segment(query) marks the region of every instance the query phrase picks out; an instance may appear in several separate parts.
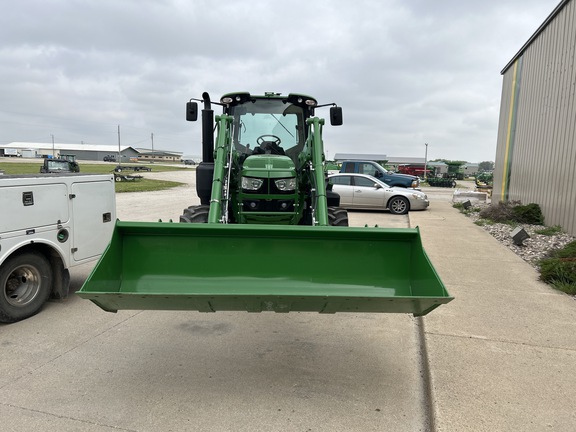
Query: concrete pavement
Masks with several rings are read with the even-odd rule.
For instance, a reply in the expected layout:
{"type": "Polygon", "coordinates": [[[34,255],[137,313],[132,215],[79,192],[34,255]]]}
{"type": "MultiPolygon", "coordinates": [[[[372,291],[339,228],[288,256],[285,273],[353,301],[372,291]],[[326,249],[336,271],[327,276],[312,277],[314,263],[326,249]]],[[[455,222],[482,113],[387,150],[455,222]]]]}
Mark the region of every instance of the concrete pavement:
{"type": "MultiPolygon", "coordinates": [[[[0,326],[0,414],[2,431],[169,431],[568,431],[576,425],[574,405],[576,384],[576,302],[537,281],[537,274],[531,267],[450,206],[451,190],[430,190],[431,209],[401,217],[379,212],[350,212],[350,224],[389,227],[419,226],[427,253],[455,300],[420,319],[398,314],[273,314],[172,312],[168,311],[122,311],[113,315],[74,295],[65,302],[51,302],[39,315],[16,324],[0,326]]],[[[185,186],[166,193],[118,195],[118,212],[124,220],[176,219],[194,191],[185,186]]],[[[79,288],[92,266],[86,266],[73,272],[73,287],[79,288]]]]}
{"type": "Polygon", "coordinates": [[[561,293],[538,281],[538,273],[528,264],[456,210],[445,200],[435,200],[427,212],[410,212],[410,226],[420,226],[424,247],[449,291],[456,299],[423,318],[432,392],[436,428],[440,431],[576,431],[576,303],[573,298],[561,293]]]}
{"type": "MultiPolygon", "coordinates": [[[[50,302],[39,315],[15,324],[0,326],[0,413],[3,431],[101,431],[114,430],[137,431],[378,431],[385,427],[395,430],[423,431],[429,428],[428,403],[422,380],[423,360],[416,318],[407,315],[387,314],[345,314],[327,315],[303,313],[273,314],[176,312],[172,311],[120,311],[116,314],[106,313],[87,301],[72,295],[66,302],[50,302]]],[[[191,194],[184,186],[164,193],[121,194],[117,196],[118,215],[124,220],[177,219],[191,194]]],[[[408,227],[408,217],[374,212],[355,212],[350,218],[353,225],[408,227]]],[[[72,272],[72,287],[78,290],[93,266],[87,265],[72,272]]]]}

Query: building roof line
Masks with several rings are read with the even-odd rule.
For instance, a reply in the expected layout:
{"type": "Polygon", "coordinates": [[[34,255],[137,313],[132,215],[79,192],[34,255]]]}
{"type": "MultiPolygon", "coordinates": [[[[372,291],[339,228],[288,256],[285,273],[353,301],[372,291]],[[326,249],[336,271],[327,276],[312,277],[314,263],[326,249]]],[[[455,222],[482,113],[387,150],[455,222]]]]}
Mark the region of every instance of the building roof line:
{"type": "Polygon", "coordinates": [[[505,74],[508,69],[513,65],[518,58],[522,56],[535,39],[541,34],[548,25],[558,14],[571,0],[562,0],[555,8],[545,20],[528,40],[520,49],[516,54],[506,65],[501,71],[501,75],[505,74]]]}

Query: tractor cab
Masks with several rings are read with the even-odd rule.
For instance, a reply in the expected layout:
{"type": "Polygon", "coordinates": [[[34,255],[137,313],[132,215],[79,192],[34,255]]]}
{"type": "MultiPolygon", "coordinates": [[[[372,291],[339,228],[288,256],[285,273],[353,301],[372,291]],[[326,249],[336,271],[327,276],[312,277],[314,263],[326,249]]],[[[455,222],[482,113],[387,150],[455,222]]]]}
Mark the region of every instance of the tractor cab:
{"type": "Polygon", "coordinates": [[[245,158],[251,155],[262,155],[287,156],[296,163],[298,154],[303,150],[307,135],[306,119],[313,114],[313,109],[318,103],[312,98],[295,95],[290,95],[285,99],[274,93],[266,93],[265,97],[254,98],[247,93],[226,95],[221,98],[221,103],[227,103],[224,112],[233,118],[231,132],[234,149],[245,158]]]}
{"type": "Polygon", "coordinates": [[[53,159],[46,158],[43,160],[43,164],[40,168],[40,173],[55,173],[72,172],[76,173],[80,172],[79,164],[75,159],[75,155],[60,155],[59,158],[51,158],[53,159]]]}

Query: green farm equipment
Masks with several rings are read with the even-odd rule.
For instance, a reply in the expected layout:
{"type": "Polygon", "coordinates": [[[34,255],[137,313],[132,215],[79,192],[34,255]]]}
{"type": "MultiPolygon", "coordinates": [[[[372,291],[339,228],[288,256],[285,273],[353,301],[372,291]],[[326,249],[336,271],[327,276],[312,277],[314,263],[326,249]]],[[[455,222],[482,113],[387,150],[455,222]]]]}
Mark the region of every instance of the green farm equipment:
{"type": "Polygon", "coordinates": [[[456,182],[453,178],[433,177],[428,177],[427,181],[428,181],[429,186],[434,187],[441,187],[452,188],[456,187],[456,182]]]}
{"type": "Polygon", "coordinates": [[[423,250],[418,229],[348,228],[348,213],[339,207],[339,196],[327,187],[322,137],[324,120],[315,116],[316,109],[329,105],[331,125],[342,125],[342,109],[335,104],[319,105],[313,97],[297,94],[281,95],[274,92],[257,97],[248,93],[226,94],[219,101],[224,113],[214,116],[209,95],[204,92],[202,100],[192,99],[187,104],[187,121],[197,121],[198,102],[202,102],[202,161],[196,170],[196,188],[201,204],[185,208],[179,223],[117,221],[110,245],[78,294],[111,313],[121,309],[157,309],[170,310],[275,312],[314,311],[323,313],[346,312],[396,312],[423,315],[452,300],[423,250]]]}
{"type": "Polygon", "coordinates": [[[40,168],[40,173],[54,173],[73,172],[77,173],[80,172],[80,168],[75,156],[70,154],[61,154],[59,158],[46,158],[43,160],[43,164],[40,168]]]}

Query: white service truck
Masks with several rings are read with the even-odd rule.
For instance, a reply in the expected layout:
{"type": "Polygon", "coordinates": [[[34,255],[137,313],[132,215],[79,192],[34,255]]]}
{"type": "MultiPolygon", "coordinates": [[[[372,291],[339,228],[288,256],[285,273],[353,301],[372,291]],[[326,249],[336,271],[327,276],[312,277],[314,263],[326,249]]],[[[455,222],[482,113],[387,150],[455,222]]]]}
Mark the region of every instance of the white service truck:
{"type": "Polygon", "coordinates": [[[116,218],[114,179],[113,174],[91,175],[71,173],[67,174],[6,175],[0,176],[0,322],[9,323],[27,318],[37,313],[49,298],[63,299],[68,296],[70,277],[69,268],[98,259],[110,241],[116,218]]]}

